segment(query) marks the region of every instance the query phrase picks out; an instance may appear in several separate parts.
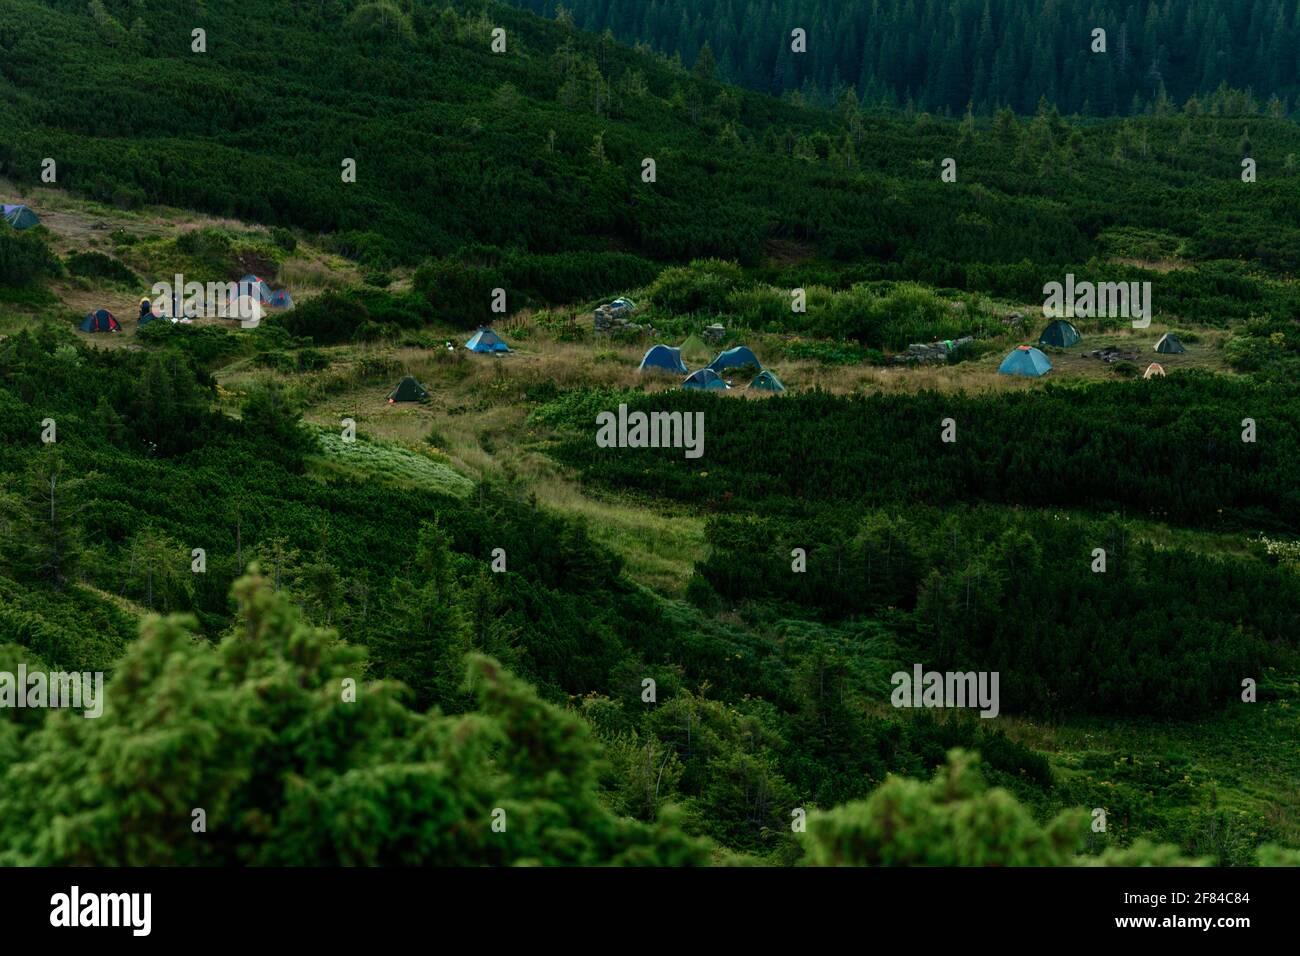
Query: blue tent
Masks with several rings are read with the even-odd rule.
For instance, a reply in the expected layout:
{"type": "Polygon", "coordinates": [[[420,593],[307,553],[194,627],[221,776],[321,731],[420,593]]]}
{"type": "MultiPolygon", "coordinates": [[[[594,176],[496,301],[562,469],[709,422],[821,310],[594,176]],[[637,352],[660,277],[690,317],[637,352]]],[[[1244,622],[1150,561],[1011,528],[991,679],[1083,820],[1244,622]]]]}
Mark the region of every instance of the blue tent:
{"type": "Polygon", "coordinates": [[[506,343],[502,340],[490,329],[480,328],[471,339],[466,342],[466,348],[478,353],[509,352],[510,350],[506,343]]]}
{"type": "Polygon", "coordinates": [[[1021,345],[1008,354],[999,367],[999,373],[1035,377],[1041,376],[1051,370],[1052,366],[1046,355],[1038,349],[1025,345],[1021,345]]]}
{"type": "Polygon", "coordinates": [[[24,204],[4,204],[2,208],[5,221],[16,230],[22,230],[36,226],[40,224],[40,219],[24,204]]]}
{"type": "Polygon", "coordinates": [[[663,345],[656,345],[647,351],[639,367],[639,371],[644,371],[648,369],[658,369],[678,373],[687,373],[688,369],[683,362],[680,356],[680,349],[663,345]]]}
{"type": "Polygon", "coordinates": [[[745,367],[747,366],[762,369],[763,367],[751,350],[744,346],[738,346],[721,352],[707,367],[717,372],[729,368],[745,367]]]}
{"type": "Polygon", "coordinates": [[[272,308],[286,310],[292,309],[294,305],[292,298],[287,291],[282,289],[275,292],[270,297],[269,304],[272,308]]]}
{"type": "Polygon", "coordinates": [[[709,368],[703,368],[691,374],[682,384],[683,389],[709,389],[724,390],[730,388],[718,373],[709,368]]]}
{"type": "Polygon", "coordinates": [[[259,277],[250,274],[242,277],[237,284],[237,290],[234,298],[246,295],[261,303],[266,304],[271,302],[273,294],[267,282],[259,277]]]}
{"type": "Polygon", "coordinates": [[[785,387],[775,373],[770,370],[764,370],[749,384],[748,388],[777,392],[785,392],[785,387]]]}

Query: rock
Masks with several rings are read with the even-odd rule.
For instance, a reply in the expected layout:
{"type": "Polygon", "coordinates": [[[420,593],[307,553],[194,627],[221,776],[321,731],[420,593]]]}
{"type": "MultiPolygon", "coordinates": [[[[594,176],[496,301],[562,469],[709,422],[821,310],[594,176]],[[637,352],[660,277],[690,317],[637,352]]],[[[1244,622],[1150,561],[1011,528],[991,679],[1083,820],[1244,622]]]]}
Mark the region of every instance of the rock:
{"type": "Polygon", "coordinates": [[[706,341],[714,344],[718,344],[725,338],[726,332],[725,328],[722,324],[715,323],[702,330],[701,337],[706,341]]]}
{"type": "Polygon", "coordinates": [[[946,362],[951,353],[962,346],[973,341],[972,337],[967,336],[956,340],[930,343],[913,343],[908,346],[907,350],[894,356],[892,360],[894,364],[926,364],[946,362]]]}

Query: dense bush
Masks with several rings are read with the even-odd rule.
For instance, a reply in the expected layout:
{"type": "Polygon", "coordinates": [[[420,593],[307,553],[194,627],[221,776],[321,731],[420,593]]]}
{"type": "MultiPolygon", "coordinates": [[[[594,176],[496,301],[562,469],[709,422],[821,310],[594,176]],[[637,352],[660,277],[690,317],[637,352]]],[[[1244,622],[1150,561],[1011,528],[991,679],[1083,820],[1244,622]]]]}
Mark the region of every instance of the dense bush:
{"type": "Polygon", "coordinates": [[[1141,380],[1093,386],[1051,386],[1021,393],[972,396],[927,393],[846,398],[817,392],[784,396],[783,401],[755,403],[690,392],[619,396],[596,392],[575,392],[536,412],[539,421],[571,428],[559,454],[583,469],[588,480],[722,509],[798,513],[807,502],[950,504],[977,501],[1114,511],[1192,525],[1300,530],[1300,396],[1292,383],[1260,384],[1189,371],[1168,376],[1157,390],[1141,380]],[[590,440],[595,413],[624,401],[633,409],[703,411],[709,428],[704,467],[671,448],[606,454],[590,440]],[[1242,441],[1243,418],[1255,418],[1262,436],[1255,442],[1242,441]],[[957,442],[941,442],[942,421],[950,417],[957,423],[957,442]]]}
{"type": "Polygon", "coordinates": [[[105,279],[116,282],[131,284],[138,284],[140,280],[134,272],[118,260],[100,253],[91,251],[75,253],[69,256],[66,261],[66,269],[70,275],[105,279]]]}
{"type": "Polygon", "coordinates": [[[41,235],[34,231],[18,232],[0,223],[0,283],[16,286],[26,285],[57,274],[61,267],[57,258],[49,249],[41,235]]]}

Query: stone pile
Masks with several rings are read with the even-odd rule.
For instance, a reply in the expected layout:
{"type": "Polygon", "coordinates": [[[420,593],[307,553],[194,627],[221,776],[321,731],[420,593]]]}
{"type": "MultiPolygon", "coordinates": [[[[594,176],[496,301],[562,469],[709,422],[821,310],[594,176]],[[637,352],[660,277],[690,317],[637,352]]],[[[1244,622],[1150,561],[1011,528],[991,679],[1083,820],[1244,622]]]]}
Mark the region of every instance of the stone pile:
{"type": "Polygon", "coordinates": [[[894,364],[910,364],[914,363],[923,364],[946,362],[951,353],[962,346],[973,341],[972,337],[967,336],[949,342],[945,341],[926,344],[922,343],[913,343],[908,346],[907,350],[894,356],[893,360],[894,364]]]}

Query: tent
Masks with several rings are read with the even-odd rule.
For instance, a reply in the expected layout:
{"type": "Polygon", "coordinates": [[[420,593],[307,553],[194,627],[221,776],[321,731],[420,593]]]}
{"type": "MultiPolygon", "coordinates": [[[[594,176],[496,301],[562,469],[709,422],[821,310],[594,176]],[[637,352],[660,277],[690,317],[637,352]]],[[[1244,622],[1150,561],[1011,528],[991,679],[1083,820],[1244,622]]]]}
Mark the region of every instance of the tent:
{"type": "Polygon", "coordinates": [[[22,230],[36,226],[40,224],[40,220],[28,206],[21,204],[4,204],[2,208],[4,218],[9,225],[18,230],[22,230]]]}
{"type": "Polygon", "coordinates": [[[682,361],[679,349],[663,345],[655,345],[646,352],[638,370],[642,371],[658,369],[678,373],[685,373],[689,371],[682,361]]]}
{"type": "Polygon", "coordinates": [[[1151,363],[1148,367],[1143,376],[1144,379],[1147,379],[1158,376],[1162,377],[1166,375],[1165,371],[1161,365],[1157,363],[1151,363]]]}
{"type": "Polygon", "coordinates": [[[764,370],[749,384],[748,388],[776,392],[783,392],[787,389],[772,370],[764,370]]]}
{"type": "Polygon", "coordinates": [[[403,378],[388,396],[388,403],[427,401],[430,397],[428,391],[413,377],[408,375],[403,378]]]}
{"type": "Polygon", "coordinates": [[[87,315],[79,327],[82,332],[115,332],[120,331],[120,325],[112,313],[105,309],[101,309],[87,315]]]}
{"type": "Polygon", "coordinates": [[[236,298],[247,295],[256,299],[262,303],[270,303],[274,294],[266,281],[257,276],[249,274],[242,277],[237,284],[236,298]]]}
{"type": "Polygon", "coordinates": [[[692,334],[681,343],[678,350],[686,361],[706,363],[712,351],[707,344],[696,335],[692,334]]]}
{"type": "Polygon", "coordinates": [[[695,372],[688,376],[681,386],[685,389],[700,389],[723,390],[730,388],[718,373],[711,369],[706,367],[695,372]]]}
{"type": "Polygon", "coordinates": [[[466,342],[466,348],[472,351],[482,353],[509,352],[510,350],[506,343],[497,336],[490,328],[480,328],[471,339],[466,342]]]}
{"type": "Polygon", "coordinates": [[[722,352],[707,366],[716,372],[729,368],[735,368],[748,366],[760,369],[764,368],[753,352],[744,346],[738,346],[722,352]]]}
{"type": "Polygon", "coordinates": [[[16,230],[24,230],[39,225],[41,220],[26,205],[20,204],[4,204],[2,208],[5,221],[16,230]]]}
{"type": "Polygon", "coordinates": [[[268,303],[271,308],[283,310],[288,310],[294,308],[294,304],[292,298],[286,289],[277,291],[272,294],[268,303]]]}
{"type": "Polygon", "coordinates": [[[1161,353],[1170,354],[1185,353],[1186,349],[1175,335],[1171,333],[1165,333],[1158,341],[1155,346],[1155,351],[1161,353]]]}
{"type": "Polygon", "coordinates": [[[1078,343],[1081,339],[1080,333],[1072,323],[1062,319],[1057,319],[1052,322],[1044,329],[1039,338],[1038,344],[1062,348],[1068,348],[1078,343]]]}
{"type": "Polygon", "coordinates": [[[1008,354],[999,367],[998,372],[1004,374],[1038,377],[1051,370],[1052,366],[1046,355],[1038,349],[1027,345],[1022,345],[1017,347],[1008,354]]]}

